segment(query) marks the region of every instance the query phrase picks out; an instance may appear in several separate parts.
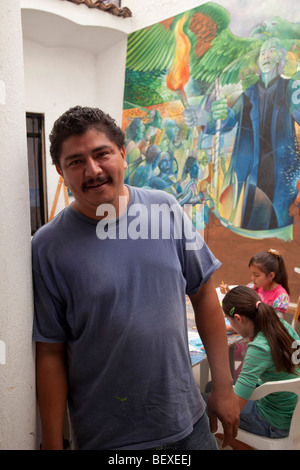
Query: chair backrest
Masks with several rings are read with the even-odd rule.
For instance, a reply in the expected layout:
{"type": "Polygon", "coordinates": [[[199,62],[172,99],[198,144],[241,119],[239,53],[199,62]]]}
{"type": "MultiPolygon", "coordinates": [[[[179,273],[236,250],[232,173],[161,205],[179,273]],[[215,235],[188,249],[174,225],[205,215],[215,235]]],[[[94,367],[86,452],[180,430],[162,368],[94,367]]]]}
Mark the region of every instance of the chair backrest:
{"type": "Polygon", "coordinates": [[[269,382],[264,383],[256,389],[251,396],[251,400],[257,400],[271,393],[278,392],[290,392],[295,393],[298,397],[297,403],[295,408],[291,422],[290,431],[290,436],[293,438],[294,448],[300,448],[300,377],[297,378],[288,380],[269,382]]]}
{"type": "Polygon", "coordinates": [[[297,304],[294,315],[293,314],[293,318],[292,323],[291,322],[293,328],[296,329],[298,319],[300,315],[300,295],[298,298],[297,304]]]}

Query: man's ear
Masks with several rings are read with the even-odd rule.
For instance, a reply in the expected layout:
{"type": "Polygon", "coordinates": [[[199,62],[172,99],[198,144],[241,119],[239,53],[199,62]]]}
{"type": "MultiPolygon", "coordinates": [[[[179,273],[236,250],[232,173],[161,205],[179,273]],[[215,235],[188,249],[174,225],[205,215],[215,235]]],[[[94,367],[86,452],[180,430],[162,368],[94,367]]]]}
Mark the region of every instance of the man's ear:
{"type": "Polygon", "coordinates": [[[121,155],[124,161],[124,169],[126,169],[128,165],[127,163],[126,156],[125,146],[124,147],[124,144],[120,150],[121,155]]]}
{"type": "Polygon", "coordinates": [[[283,54],[282,51],[277,49],[277,61],[276,59],[277,64],[279,64],[283,58],[283,54]]]}

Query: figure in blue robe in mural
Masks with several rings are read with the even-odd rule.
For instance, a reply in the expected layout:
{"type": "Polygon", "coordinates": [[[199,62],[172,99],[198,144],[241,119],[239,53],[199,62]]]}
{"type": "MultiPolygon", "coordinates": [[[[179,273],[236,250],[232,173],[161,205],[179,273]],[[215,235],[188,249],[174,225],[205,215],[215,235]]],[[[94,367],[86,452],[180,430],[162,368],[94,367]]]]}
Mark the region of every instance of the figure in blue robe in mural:
{"type": "MultiPolygon", "coordinates": [[[[243,230],[252,231],[267,231],[293,225],[293,218],[289,214],[289,208],[297,196],[297,183],[300,178],[300,159],[299,148],[295,131],[295,122],[300,123],[300,93],[296,95],[297,91],[292,92],[293,83],[300,86],[300,81],[296,81],[285,79],[280,76],[283,61],[285,54],[280,42],[277,38],[271,38],[264,43],[261,48],[258,61],[260,72],[260,77],[259,81],[247,89],[238,99],[232,108],[228,107],[226,99],[217,100],[212,103],[211,110],[211,118],[206,124],[205,132],[209,134],[215,134],[217,119],[222,119],[221,133],[229,132],[237,125],[235,142],[229,166],[224,178],[223,191],[232,184],[236,206],[232,208],[229,224],[233,221],[238,203],[242,204],[241,218],[239,227],[243,230]]],[[[202,113],[198,113],[199,121],[202,113]]]]}

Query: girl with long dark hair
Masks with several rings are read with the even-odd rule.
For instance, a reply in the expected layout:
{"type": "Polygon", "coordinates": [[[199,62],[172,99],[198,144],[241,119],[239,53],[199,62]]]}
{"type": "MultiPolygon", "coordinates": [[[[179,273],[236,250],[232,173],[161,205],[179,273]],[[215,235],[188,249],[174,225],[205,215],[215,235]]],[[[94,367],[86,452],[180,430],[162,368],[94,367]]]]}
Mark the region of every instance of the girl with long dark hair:
{"type": "Polygon", "coordinates": [[[260,252],[251,257],[249,263],[249,267],[251,274],[251,283],[249,287],[253,288],[259,295],[262,301],[272,306],[276,311],[278,315],[284,318],[287,311],[289,300],[289,295],[288,276],[283,258],[279,251],[274,249],[269,249],[268,251],[260,252]]]}
{"type": "Polygon", "coordinates": [[[284,320],[279,318],[273,307],[263,302],[257,293],[252,289],[246,286],[237,286],[229,291],[225,296],[222,304],[224,313],[234,330],[244,338],[251,337],[251,341],[248,345],[242,368],[235,385],[235,391],[241,411],[239,427],[253,433],[273,438],[288,436],[290,423],[297,399],[295,394],[284,392],[269,395],[257,401],[249,400],[253,391],[258,385],[268,381],[286,380],[300,376],[300,369],[293,359],[295,350],[300,343],[299,337],[292,327],[284,320]]]}

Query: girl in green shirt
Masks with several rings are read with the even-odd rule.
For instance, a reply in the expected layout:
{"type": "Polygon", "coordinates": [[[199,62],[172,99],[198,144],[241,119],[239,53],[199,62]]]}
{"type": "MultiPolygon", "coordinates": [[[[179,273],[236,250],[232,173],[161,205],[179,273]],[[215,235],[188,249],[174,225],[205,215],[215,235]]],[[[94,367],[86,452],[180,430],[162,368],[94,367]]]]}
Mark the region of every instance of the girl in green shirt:
{"type": "Polygon", "coordinates": [[[300,343],[299,337],[292,327],[286,321],[279,319],[274,309],[261,301],[259,295],[251,288],[244,286],[237,286],[229,291],[224,298],[222,304],[225,315],[236,332],[245,338],[250,336],[252,340],[248,345],[242,369],[235,385],[235,392],[240,408],[240,428],[252,433],[273,438],[286,437],[289,433],[289,429],[292,416],[297,400],[297,395],[287,392],[276,392],[256,401],[249,400],[254,389],[263,383],[269,381],[287,380],[300,376],[300,370],[295,359],[295,350],[300,343]]]}

